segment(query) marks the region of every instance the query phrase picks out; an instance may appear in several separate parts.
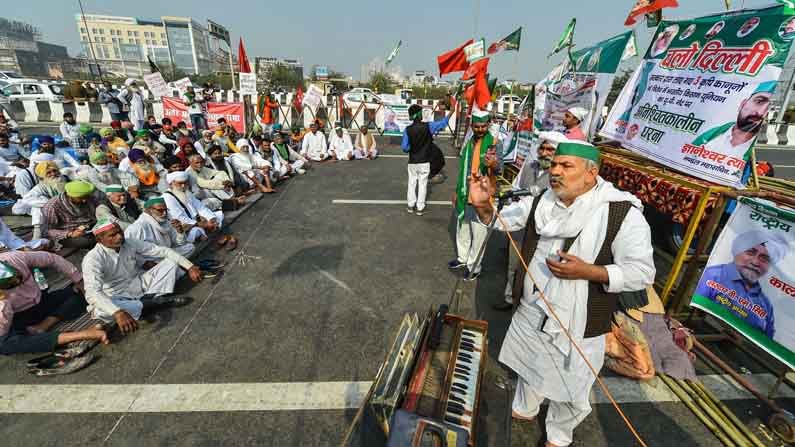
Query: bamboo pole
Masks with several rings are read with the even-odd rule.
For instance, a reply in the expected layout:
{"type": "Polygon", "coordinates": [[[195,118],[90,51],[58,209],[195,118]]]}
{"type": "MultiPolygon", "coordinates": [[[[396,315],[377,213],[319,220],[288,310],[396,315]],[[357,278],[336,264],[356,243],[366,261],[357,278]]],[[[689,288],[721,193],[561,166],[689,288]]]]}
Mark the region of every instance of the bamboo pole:
{"type": "Polygon", "coordinates": [[[658,376],[693,413],[716,437],[728,447],[736,447],[735,443],[728,438],[726,436],[692,401],[680,387],[670,378],[663,374],[659,374],[658,376]]]}
{"type": "Polygon", "coordinates": [[[741,430],[746,437],[757,447],[765,447],[765,446],[754,433],[750,430],[746,424],[739,420],[739,419],[722,401],[718,400],[712,392],[699,381],[693,381],[691,384],[706,395],[721,411],[726,417],[732,421],[737,428],[741,430]]]}
{"type": "Polygon", "coordinates": [[[719,409],[715,406],[703,395],[687,381],[674,379],[694,400],[725,433],[731,439],[739,445],[744,447],[749,445],[749,442],[735,426],[722,415],[719,409]]]}

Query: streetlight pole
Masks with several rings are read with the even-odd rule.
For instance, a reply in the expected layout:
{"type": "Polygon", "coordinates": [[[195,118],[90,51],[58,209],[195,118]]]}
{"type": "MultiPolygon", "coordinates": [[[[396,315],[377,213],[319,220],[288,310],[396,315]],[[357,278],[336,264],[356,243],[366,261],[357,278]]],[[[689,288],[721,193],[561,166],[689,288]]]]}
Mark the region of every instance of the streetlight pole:
{"type": "Polygon", "coordinates": [[[88,39],[89,47],[90,52],[95,65],[99,76],[100,82],[104,82],[102,75],[102,71],[97,61],[93,43],[90,31],[87,24],[83,7],[81,0],[78,0],[78,4],[80,9],[83,23],[86,30],[86,34],[88,39]]]}

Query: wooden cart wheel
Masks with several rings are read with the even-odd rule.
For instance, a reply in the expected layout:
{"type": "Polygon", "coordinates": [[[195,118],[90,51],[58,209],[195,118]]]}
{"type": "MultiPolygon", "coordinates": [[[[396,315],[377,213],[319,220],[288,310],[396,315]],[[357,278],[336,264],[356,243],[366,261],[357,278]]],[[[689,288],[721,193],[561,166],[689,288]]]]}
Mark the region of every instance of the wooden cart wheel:
{"type": "Polygon", "coordinates": [[[786,412],[777,412],[771,416],[768,423],[774,433],[784,440],[786,442],[790,443],[795,442],[795,418],[790,414],[786,412]]]}

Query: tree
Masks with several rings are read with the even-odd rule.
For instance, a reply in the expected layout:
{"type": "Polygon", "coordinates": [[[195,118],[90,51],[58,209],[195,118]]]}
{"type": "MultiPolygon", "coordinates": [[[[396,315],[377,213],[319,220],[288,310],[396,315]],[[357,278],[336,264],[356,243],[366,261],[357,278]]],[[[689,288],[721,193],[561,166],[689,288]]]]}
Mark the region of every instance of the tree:
{"type": "Polygon", "coordinates": [[[605,106],[609,109],[607,110],[611,109],[613,105],[617,99],[622,90],[624,86],[629,80],[633,72],[626,70],[620,74],[616,76],[606,99],[605,106]]]}
{"type": "Polygon", "coordinates": [[[302,76],[297,71],[292,69],[286,65],[280,63],[273,66],[270,73],[270,79],[265,80],[272,90],[281,87],[290,90],[296,89],[299,85],[304,88],[302,76]]]}
{"type": "Polygon", "coordinates": [[[369,87],[377,93],[386,93],[391,91],[393,84],[391,80],[387,74],[383,72],[375,72],[371,74],[369,82],[369,87]]]}

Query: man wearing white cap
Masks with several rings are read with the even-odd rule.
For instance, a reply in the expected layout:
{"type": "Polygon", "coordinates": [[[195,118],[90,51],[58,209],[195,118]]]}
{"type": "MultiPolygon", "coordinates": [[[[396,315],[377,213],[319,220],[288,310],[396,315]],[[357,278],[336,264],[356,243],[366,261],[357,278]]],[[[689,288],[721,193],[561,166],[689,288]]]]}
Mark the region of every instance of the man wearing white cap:
{"type": "MultiPolygon", "coordinates": [[[[529,190],[532,196],[538,196],[549,188],[549,169],[556,150],[559,144],[568,140],[562,133],[553,131],[539,133],[539,146],[537,150],[537,160],[526,160],[512,184],[513,190],[529,190]]],[[[515,250],[509,249],[508,275],[504,294],[505,300],[493,306],[494,310],[506,311],[513,309],[513,283],[517,274],[517,270],[522,271],[522,267],[515,250]]],[[[520,243],[521,234],[517,231],[515,239],[519,238],[516,243],[520,243]]]]}
{"type": "Polygon", "coordinates": [[[137,219],[141,212],[140,208],[135,200],[130,199],[125,188],[120,184],[112,184],[106,186],[104,191],[108,201],[99,204],[95,210],[95,214],[98,220],[105,218],[118,224],[124,231],[137,219]]]}
{"type": "Polygon", "coordinates": [[[115,321],[124,335],[137,330],[137,322],[146,310],[171,306],[181,306],[189,303],[191,298],[167,296],[173,293],[181,269],[187,271],[192,282],[199,282],[203,279],[200,269],[174,250],[136,239],[125,239],[124,233],[117,224],[107,219],[102,219],[96,223],[92,231],[97,240],[97,245],[87,253],[82,263],[83,279],[88,310],[94,317],[107,322],[115,321]],[[157,264],[147,270],[142,267],[148,259],[160,259],[157,264]]]}
{"type": "Polygon", "coordinates": [[[760,287],[759,279],[768,273],[770,266],[777,263],[786,256],[788,249],[787,241],[771,231],[762,231],[752,230],[737,236],[732,245],[733,262],[707,267],[696,289],[695,294],[705,297],[719,304],[723,301],[734,302],[741,300],[748,300],[750,306],[757,309],[756,313],[752,311],[745,312],[737,306],[725,305],[727,311],[763,332],[772,339],[775,331],[774,308],[760,287]],[[736,296],[728,297],[719,289],[735,291],[736,296]]]}
{"type": "MultiPolygon", "coordinates": [[[[570,141],[559,144],[549,170],[550,188],[540,196],[524,198],[503,208],[494,227],[502,232],[526,229],[521,253],[529,268],[529,274],[522,275],[521,288],[515,291],[519,300],[498,359],[518,374],[517,388],[512,405],[512,416],[517,419],[532,420],[538,415],[541,403],[546,399],[550,401],[545,422],[547,447],[563,447],[572,444],[574,430],[591,411],[589,397],[595,378],[584,358],[599,372],[604,362],[606,333],[610,332],[613,313],[619,309],[619,293],[642,290],[654,282],[655,272],[650,228],[642,213],[642,203],[634,195],[619,190],[599,176],[599,149],[587,143],[570,141]],[[565,333],[564,326],[583,353],[583,358],[565,333]]],[[[470,199],[482,226],[497,219],[491,202],[495,187],[486,177],[478,177],[470,188],[470,199]]]]}
{"type": "Polygon", "coordinates": [[[580,107],[571,107],[564,112],[564,116],[562,122],[566,129],[564,133],[569,140],[576,140],[587,141],[587,137],[581,128],[581,125],[587,117],[589,112],[585,109],[580,107]]]}
{"type": "Polygon", "coordinates": [[[187,173],[183,171],[177,171],[167,174],[169,189],[162,196],[166,204],[169,217],[180,221],[186,227],[190,227],[187,237],[187,241],[192,243],[199,239],[207,239],[207,234],[220,230],[224,217],[223,212],[211,210],[193,195],[189,188],[189,178],[187,173]]]}
{"type": "Polygon", "coordinates": [[[329,156],[338,160],[353,160],[353,154],[354,148],[350,136],[340,125],[335,128],[335,132],[331,137],[329,144],[329,156]]]}
{"type": "Polygon", "coordinates": [[[237,141],[236,147],[238,152],[229,156],[228,161],[249,183],[257,188],[263,193],[272,193],[276,191],[272,186],[270,172],[273,166],[257,154],[253,153],[251,146],[247,139],[242,138],[237,141]]]}

